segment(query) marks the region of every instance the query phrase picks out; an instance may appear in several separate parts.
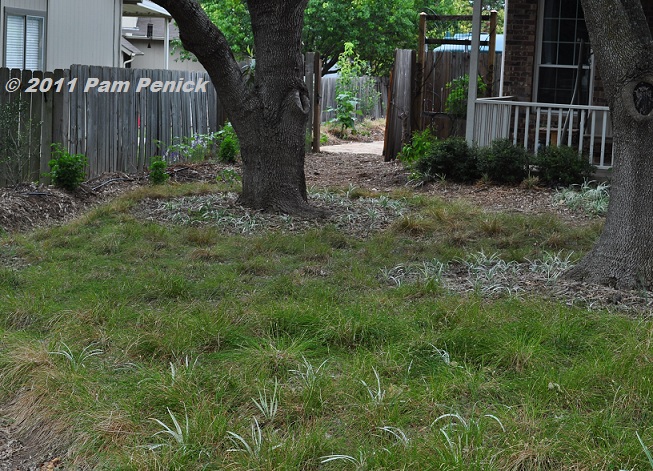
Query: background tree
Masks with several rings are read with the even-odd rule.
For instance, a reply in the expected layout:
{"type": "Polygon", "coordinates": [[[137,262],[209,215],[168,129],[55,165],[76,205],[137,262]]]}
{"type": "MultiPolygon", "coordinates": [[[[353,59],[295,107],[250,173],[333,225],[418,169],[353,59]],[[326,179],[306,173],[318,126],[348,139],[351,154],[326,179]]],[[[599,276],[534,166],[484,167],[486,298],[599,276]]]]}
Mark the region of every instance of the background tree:
{"type": "MultiPolygon", "coordinates": [[[[394,60],[394,51],[398,48],[415,49],[417,42],[418,14],[423,10],[445,15],[472,14],[472,4],[471,0],[356,0],[309,0],[306,8],[302,40],[305,52],[319,52],[324,60],[322,73],[326,74],[335,66],[346,42],[352,42],[361,58],[369,63],[373,76],[387,76],[394,60]]],[[[199,0],[210,18],[224,34],[237,59],[241,60],[251,55],[253,43],[248,7],[244,0],[199,0]]],[[[504,0],[484,0],[484,8],[497,9],[502,13],[504,0]]],[[[185,59],[194,57],[184,51],[179,40],[176,45],[185,59]]],[[[503,24],[500,17],[499,26],[503,24]]],[[[434,32],[434,36],[441,32],[434,32]]]]}
{"type": "Polygon", "coordinates": [[[179,27],[181,41],[186,49],[194,54],[210,75],[222,104],[240,140],[243,168],[241,203],[249,207],[313,216],[319,213],[308,205],[304,168],[306,123],[310,106],[307,89],[304,83],[304,66],[301,51],[301,35],[305,8],[308,0],[248,0],[247,5],[251,20],[251,27],[257,59],[254,77],[244,77],[224,34],[210,19],[197,0],[153,0],[169,11],[179,27]]]}
{"type": "Polygon", "coordinates": [[[323,59],[323,74],[327,73],[337,62],[339,56],[344,50],[344,43],[349,42],[354,44],[355,49],[362,59],[370,63],[373,75],[384,76],[388,74],[394,60],[394,51],[398,48],[415,48],[417,40],[417,24],[418,12],[415,8],[414,0],[361,0],[357,1],[345,0],[310,0],[306,10],[303,38],[305,50],[319,52],[323,59]]]}
{"type": "Polygon", "coordinates": [[[620,288],[653,287],[653,160],[651,154],[653,147],[653,39],[640,0],[581,0],[590,39],[612,115],[614,155],[610,202],[604,230],[594,247],[568,275],[575,279],[615,286],[620,288]],[[606,22],[606,11],[610,18],[606,22]]]}
{"type": "MultiPolygon", "coordinates": [[[[238,61],[248,58],[252,55],[254,43],[248,7],[244,0],[200,0],[199,2],[213,23],[222,31],[234,54],[238,61]]],[[[179,51],[182,59],[197,61],[196,57],[191,53],[186,50],[180,40],[177,39],[172,41],[174,49],[179,51]]]]}

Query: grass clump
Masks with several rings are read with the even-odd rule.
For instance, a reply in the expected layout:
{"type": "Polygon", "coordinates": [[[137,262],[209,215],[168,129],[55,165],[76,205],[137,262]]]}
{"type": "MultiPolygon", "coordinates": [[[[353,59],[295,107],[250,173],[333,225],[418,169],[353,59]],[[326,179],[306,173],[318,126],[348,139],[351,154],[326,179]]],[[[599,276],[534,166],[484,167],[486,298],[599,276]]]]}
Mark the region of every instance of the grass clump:
{"type": "Polygon", "coordinates": [[[596,184],[595,182],[586,180],[582,185],[573,185],[567,188],[556,191],[554,198],[557,204],[562,204],[573,210],[579,210],[594,216],[606,216],[609,202],[609,185],[604,182],[596,184]]]}
{"type": "Polygon", "coordinates": [[[605,470],[643,468],[649,464],[635,432],[650,442],[650,390],[652,321],[575,307],[537,297],[487,299],[482,292],[449,292],[441,281],[453,265],[490,284],[511,273],[516,262],[553,275],[571,252],[582,255],[599,235],[594,223],[573,229],[551,216],[497,214],[491,218],[477,207],[423,196],[396,200],[366,195],[350,201],[342,192],[332,197],[344,215],[353,202],[373,199],[378,207],[396,207],[395,221],[407,216],[434,221],[415,236],[392,225],[357,239],[330,224],[285,233],[280,215],[261,230],[245,235],[213,226],[153,222],[134,216],[145,201],[173,205],[178,200],[208,193],[200,184],[141,188],[68,224],[12,238],[11,247],[26,263],[11,268],[11,278],[0,282],[0,398],[19,433],[56,447],[68,468],[101,469],[404,469],[498,470],[513,469],[605,470]],[[544,242],[556,234],[559,248],[554,250],[544,242]]]}

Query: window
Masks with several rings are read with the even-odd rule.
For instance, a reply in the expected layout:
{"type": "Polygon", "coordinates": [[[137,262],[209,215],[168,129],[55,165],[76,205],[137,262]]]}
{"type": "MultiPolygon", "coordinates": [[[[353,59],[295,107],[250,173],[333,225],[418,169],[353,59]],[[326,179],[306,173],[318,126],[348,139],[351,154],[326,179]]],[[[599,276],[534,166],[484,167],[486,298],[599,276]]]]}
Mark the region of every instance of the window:
{"type": "Polygon", "coordinates": [[[5,57],[4,59],[5,67],[10,68],[37,70],[44,70],[44,17],[24,14],[7,13],[5,23],[5,57]]]}
{"type": "Polygon", "coordinates": [[[541,40],[538,58],[538,69],[537,102],[571,104],[573,98],[576,104],[587,104],[589,100],[591,76],[589,39],[580,0],[542,0],[543,10],[540,22],[541,40]],[[578,90],[576,90],[578,66],[582,59],[582,70],[578,90]]]}

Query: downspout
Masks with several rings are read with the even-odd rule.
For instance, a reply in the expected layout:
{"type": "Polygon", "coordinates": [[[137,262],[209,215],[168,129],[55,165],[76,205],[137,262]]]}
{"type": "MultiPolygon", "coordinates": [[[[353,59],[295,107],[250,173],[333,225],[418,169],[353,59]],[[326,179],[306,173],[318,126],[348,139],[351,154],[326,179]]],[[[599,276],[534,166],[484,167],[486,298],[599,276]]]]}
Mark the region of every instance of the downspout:
{"type": "Polygon", "coordinates": [[[122,16],[123,0],[118,0],[118,2],[114,2],[114,26],[117,18],[117,27],[114,27],[114,51],[113,61],[112,67],[119,67],[120,61],[121,50],[120,43],[120,39],[122,36],[122,16]],[[117,12],[115,7],[118,6],[119,10],[117,12]]]}
{"type": "Polygon", "coordinates": [[[129,64],[135,60],[136,55],[132,55],[130,59],[123,62],[123,68],[126,68],[127,64],[129,64]]]}
{"type": "MultiPolygon", "coordinates": [[[[48,59],[48,53],[49,43],[48,39],[49,31],[49,14],[50,0],[46,0],[46,8],[44,30],[43,35],[44,33],[44,38],[45,46],[43,52],[43,70],[44,72],[48,70],[47,67],[49,62],[48,59]]],[[[3,8],[0,8],[0,15],[2,15],[3,8]]],[[[0,39],[1,40],[5,39],[0,39]]]]}
{"type": "Polygon", "coordinates": [[[469,145],[472,145],[474,140],[474,132],[476,101],[478,94],[478,85],[477,81],[480,43],[481,16],[482,4],[482,0],[475,0],[473,8],[472,31],[472,39],[469,78],[469,88],[467,108],[466,129],[466,140],[469,145]]]}

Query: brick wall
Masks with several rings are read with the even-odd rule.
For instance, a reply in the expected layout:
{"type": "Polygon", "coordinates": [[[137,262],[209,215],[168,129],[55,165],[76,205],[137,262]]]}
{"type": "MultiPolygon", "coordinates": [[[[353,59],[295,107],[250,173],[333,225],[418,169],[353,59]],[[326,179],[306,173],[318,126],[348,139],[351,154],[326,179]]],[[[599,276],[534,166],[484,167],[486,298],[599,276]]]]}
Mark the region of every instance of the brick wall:
{"type": "MultiPolygon", "coordinates": [[[[514,96],[517,101],[530,101],[534,100],[533,79],[535,71],[535,60],[537,29],[538,7],[539,2],[535,0],[510,0],[508,10],[509,15],[506,33],[506,42],[504,48],[505,59],[504,88],[503,93],[507,96],[514,96]]],[[[596,78],[594,92],[594,104],[599,105],[605,104],[603,90],[598,71],[596,71],[596,78]]],[[[653,0],[642,0],[642,4],[653,33],[653,0]]]]}
{"type": "Polygon", "coordinates": [[[508,10],[509,15],[506,34],[505,52],[504,95],[514,96],[518,101],[531,101],[533,97],[532,83],[533,79],[535,60],[538,2],[531,0],[510,0],[508,10]]]}

